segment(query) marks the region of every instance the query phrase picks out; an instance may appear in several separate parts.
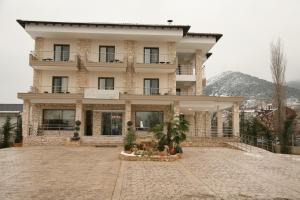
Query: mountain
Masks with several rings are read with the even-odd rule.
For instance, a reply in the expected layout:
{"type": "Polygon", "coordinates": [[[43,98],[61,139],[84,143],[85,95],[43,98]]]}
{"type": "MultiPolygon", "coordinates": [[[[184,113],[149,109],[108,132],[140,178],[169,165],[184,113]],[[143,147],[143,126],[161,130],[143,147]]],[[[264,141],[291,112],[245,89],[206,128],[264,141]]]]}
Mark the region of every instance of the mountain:
{"type": "Polygon", "coordinates": [[[295,88],[299,90],[300,90],[300,80],[296,81],[291,81],[287,82],[287,85],[290,87],[295,88]]]}
{"type": "MultiPolygon", "coordinates": [[[[204,94],[211,96],[243,96],[247,99],[253,98],[260,99],[271,99],[273,95],[273,83],[250,75],[239,72],[227,71],[223,73],[207,80],[207,85],[204,89],[204,94]]],[[[288,95],[287,93],[288,98],[296,98],[300,99],[300,90],[294,88],[288,87],[288,95]]]]}

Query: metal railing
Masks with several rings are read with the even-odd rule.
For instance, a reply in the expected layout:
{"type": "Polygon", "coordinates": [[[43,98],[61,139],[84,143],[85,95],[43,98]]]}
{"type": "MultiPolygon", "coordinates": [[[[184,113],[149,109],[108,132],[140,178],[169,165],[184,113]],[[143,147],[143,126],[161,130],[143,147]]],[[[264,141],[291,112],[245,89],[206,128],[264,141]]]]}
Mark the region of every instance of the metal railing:
{"type": "Polygon", "coordinates": [[[79,93],[83,93],[83,89],[79,87],[60,86],[59,86],[42,86],[38,87],[32,87],[30,88],[30,92],[35,93],[53,93],[60,94],[79,93]]]}
{"type": "Polygon", "coordinates": [[[135,62],[137,63],[148,64],[174,64],[176,61],[176,57],[173,56],[169,54],[136,54],[135,58],[135,62]]]}
{"type": "Polygon", "coordinates": [[[91,52],[86,54],[88,63],[89,62],[93,62],[108,63],[121,63],[125,62],[125,55],[122,53],[103,53],[97,52],[99,53],[93,52],[91,52]]]}
{"type": "Polygon", "coordinates": [[[179,65],[176,70],[176,75],[195,75],[195,68],[191,65],[179,65]]]}
{"type": "Polygon", "coordinates": [[[65,51],[31,51],[30,54],[33,61],[53,62],[75,62],[77,58],[77,52],[65,51]]]}

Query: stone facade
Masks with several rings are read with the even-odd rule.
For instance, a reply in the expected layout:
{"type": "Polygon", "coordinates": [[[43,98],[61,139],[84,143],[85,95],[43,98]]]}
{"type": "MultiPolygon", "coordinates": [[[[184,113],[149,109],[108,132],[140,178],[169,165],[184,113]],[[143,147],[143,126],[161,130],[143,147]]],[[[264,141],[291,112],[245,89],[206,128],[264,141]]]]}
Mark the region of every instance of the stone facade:
{"type": "Polygon", "coordinates": [[[202,95],[202,66],[203,62],[202,57],[202,52],[201,50],[197,50],[195,56],[195,67],[196,83],[196,88],[195,86],[196,91],[196,95],[202,95]]]}

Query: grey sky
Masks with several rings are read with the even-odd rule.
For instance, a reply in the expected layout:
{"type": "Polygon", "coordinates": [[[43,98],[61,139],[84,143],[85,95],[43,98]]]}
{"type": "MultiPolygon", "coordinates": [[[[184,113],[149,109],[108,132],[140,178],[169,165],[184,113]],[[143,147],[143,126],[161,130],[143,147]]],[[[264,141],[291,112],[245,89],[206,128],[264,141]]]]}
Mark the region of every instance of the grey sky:
{"type": "Polygon", "coordinates": [[[288,63],[287,74],[287,80],[300,80],[300,56],[299,52],[300,42],[300,0],[195,0],[153,0],[149,1],[141,0],[107,0],[103,1],[93,0],[76,1],[72,0],[0,0],[0,20],[1,28],[0,47],[0,103],[21,102],[16,99],[17,92],[27,91],[32,84],[32,69],[28,65],[29,53],[33,48],[33,41],[15,21],[17,19],[45,20],[68,21],[101,22],[157,23],[166,23],[166,19],[173,19],[175,24],[188,24],[192,26],[191,32],[215,32],[224,34],[224,36],[212,50],[213,56],[206,62],[206,76],[210,77],[227,70],[242,71],[271,81],[269,65],[269,52],[270,42],[280,37],[283,41],[288,63]]]}

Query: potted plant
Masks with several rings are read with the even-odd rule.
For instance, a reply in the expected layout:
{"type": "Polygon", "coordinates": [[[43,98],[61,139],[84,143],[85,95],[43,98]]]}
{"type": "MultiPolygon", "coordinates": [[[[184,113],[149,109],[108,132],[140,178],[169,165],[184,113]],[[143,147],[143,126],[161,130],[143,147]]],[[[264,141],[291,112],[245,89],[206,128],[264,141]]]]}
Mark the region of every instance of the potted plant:
{"type": "Polygon", "coordinates": [[[75,131],[73,137],[70,139],[73,141],[79,141],[80,139],[79,134],[81,122],[82,121],[78,120],[76,121],[75,122],[75,131]]]}

